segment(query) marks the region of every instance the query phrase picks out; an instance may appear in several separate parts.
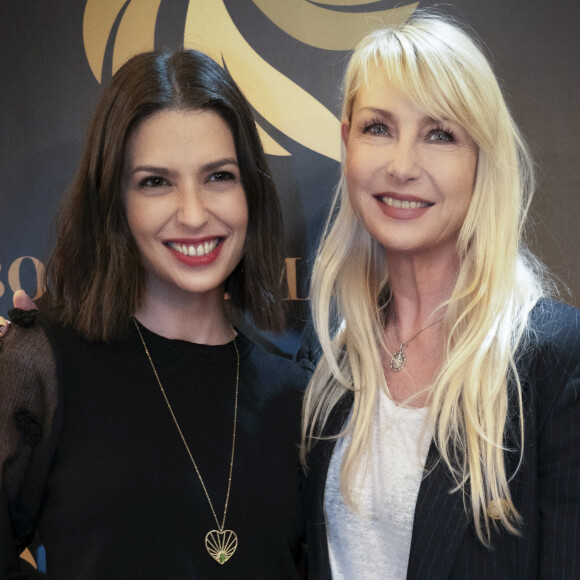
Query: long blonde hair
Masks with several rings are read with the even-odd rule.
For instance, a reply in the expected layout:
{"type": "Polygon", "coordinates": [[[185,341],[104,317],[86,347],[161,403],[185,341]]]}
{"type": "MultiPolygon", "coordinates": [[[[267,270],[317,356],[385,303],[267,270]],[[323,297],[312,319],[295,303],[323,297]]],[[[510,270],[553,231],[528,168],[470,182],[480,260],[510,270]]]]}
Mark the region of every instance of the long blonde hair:
{"type": "MultiPolygon", "coordinates": [[[[445,314],[446,358],[435,379],[429,401],[435,428],[434,437],[440,456],[455,480],[455,492],[462,492],[481,542],[490,543],[491,527],[485,509],[491,500],[499,510],[499,523],[511,533],[518,533],[519,514],[512,503],[504,459],[508,394],[513,390],[518,401],[520,458],[523,444],[523,410],[521,385],[516,368],[516,354],[522,352],[529,313],[539,298],[546,293],[542,266],[522,245],[522,232],[534,187],[532,158],[508,110],[494,74],[481,48],[461,26],[439,16],[421,14],[402,24],[376,30],[362,40],[349,61],[344,80],[343,120],[350,120],[353,101],[370,68],[376,66],[387,76],[389,83],[435,119],[448,119],[463,126],[478,146],[478,164],[472,200],[457,242],[460,269],[445,314]]],[[[351,207],[344,175],[338,186],[324,236],[315,261],[311,290],[313,316],[323,353],[305,398],[302,454],[303,462],[321,432],[334,406],[349,391],[353,393],[353,407],[347,424],[338,436],[351,435],[341,470],[341,486],[346,500],[353,505],[350,484],[360,461],[368,457],[372,432],[372,419],[378,393],[385,383],[381,359],[384,321],[379,310],[389,295],[389,276],[383,248],[369,235],[351,207]]]]}

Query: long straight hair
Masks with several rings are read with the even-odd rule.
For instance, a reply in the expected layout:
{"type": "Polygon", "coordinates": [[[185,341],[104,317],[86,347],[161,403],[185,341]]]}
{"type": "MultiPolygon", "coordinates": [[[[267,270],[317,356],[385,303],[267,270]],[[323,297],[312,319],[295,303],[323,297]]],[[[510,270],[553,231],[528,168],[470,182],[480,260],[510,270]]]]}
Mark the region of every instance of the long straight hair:
{"type": "Polygon", "coordinates": [[[106,340],[122,336],[127,330],[130,317],[141,305],[145,290],[145,277],[139,254],[126,219],[121,187],[122,171],[127,141],[134,130],[146,119],[163,110],[210,110],[220,115],[232,132],[248,209],[248,225],[244,257],[226,281],[226,291],[231,297],[230,303],[250,315],[259,328],[278,332],[283,326],[280,285],[283,262],[283,225],[279,201],[248,102],[229,74],[208,56],[193,50],[178,50],[174,52],[151,51],[137,55],[122,66],[104,90],[89,127],[79,169],[58,217],[56,246],[48,261],[47,282],[50,297],[61,307],[63,321],[73,326],[87,338],[106,340]]]}
{"type": "MultiPolygon", "coordinates": [[[[481,48],[461,26],[437,15],[421,14],[402,24],[374,31],[362,40],[349,61],[344,80],[343,120],[350,120],[353,102],[371,67],[383,72],[391,85],[436,119],[449,119],[463,126],[479,148],[474,193],[456,245],[460,267],[452,293],[444,305],[445,358],[430,392],[430,410],[435,426],[434,437],[440,456],[455,480],[455,491],[463,492],[467,512],[471,512],[478,538],[489,545],[492,526],[485,510],[491,500],[499,509],[499,524],[512,533],[518,533],[519,516],[511,501],[504,452],[521,453],[524,442],[522,390],[515,362],[526,341],[528,314],[545,291],[541,264],[524,248],[522,233],[534,186],[532,159],[505,103],[493,71],[481,48]],[[513,390],[520,430],[516,438],[519,449],[505,449],[508,402],[513,390]]],[[[380,389],[386,386],[380,353],[385,347],[383,335],[384,318],[381,312],[390,295],[389,271],[383,248],[372,238],[354,212],[348,197],[347,183],[343,176],[337,188],[329,220],[315,261],[311,291],[313,315],[323,354],[307,392],[304,409],[302,459],[306,463],[308,451],[321,435],[332,409],[345,394],[352,391],[354,404],[347,423],[338,437],[351,436],[341,469],[341,489],[348,503],[354,505],[351,483],[361,462],[367,460],[371,443],[373,415],[380,389]]]]}

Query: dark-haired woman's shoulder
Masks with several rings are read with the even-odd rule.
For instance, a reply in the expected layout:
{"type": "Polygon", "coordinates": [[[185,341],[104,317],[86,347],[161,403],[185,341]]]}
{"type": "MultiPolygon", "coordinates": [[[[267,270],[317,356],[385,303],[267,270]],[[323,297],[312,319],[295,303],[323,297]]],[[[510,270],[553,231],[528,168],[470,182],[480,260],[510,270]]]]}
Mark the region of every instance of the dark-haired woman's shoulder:
{"type": "Polygon", "coordinates": [[[288,389],[303,393],[311,376],[310,370],[288,358],[268,351],[261,345],[240,332],[237,339],[241,349],[241,355],[246,354],[249,365],[247,371],[254,374],[258,378],[266,380],[269,385],[264,385],[267,391],[272,393],[288,389]]]}
{"type": "Polygon", "coordinates": [[[36,319],[36,314],[15,312],[12,316],[13,323],[10,331],[3,341],[0,357],[0,535],[0,578],[19,569],[18,554],[31,539],[30,535],[34,528],[33,523],[39,510],[44,487],[44,482],[53,449],[58,395],[55,362],[50,344],[44,329],[36,319]]]}
{"type": "Polygon", "coordinates": [[[247,409],[256,425],[280,441],[292,444],[294,450],[299,439],[303,395],[310,377],[310,373],[291,360],[269,352],[259,344],[240,333],[237,340],[243,365],[240,369],[240,389],[244,389],[247,399],[247,409]]]}
{"type": "Polygon", "coordinates": [[[0,351],[0,406],[1,426],[11,422],[11,418],[6,416],[7,410],[16,406],[38,415],[38,422],[44,423],[56,402],[56,365],[51,346],[44,327],[40,322],[41,315],[34,311],[12,311],[12,329],[2,341],[3,345],[0,351]]]}

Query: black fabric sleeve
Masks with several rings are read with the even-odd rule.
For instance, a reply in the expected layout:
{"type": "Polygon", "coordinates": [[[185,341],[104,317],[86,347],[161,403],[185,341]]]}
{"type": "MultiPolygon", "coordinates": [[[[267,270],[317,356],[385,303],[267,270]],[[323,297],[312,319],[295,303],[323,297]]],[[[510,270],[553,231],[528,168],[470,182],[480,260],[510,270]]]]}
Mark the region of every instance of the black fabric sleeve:
{"type": "Polygon", "coordinates": [[[36,518],[41,504],[50,458],[45,455],[53,448],[50,440],[54,433],[54,421],[58,398],[55,363],[49,342],[42,328],[34,323],[26,328],[13,323],[10,333],[3,340],[3,347],[0,353],[0,578],[27,578],[21,572],[19,555],[31,540],[34,533],[36,518]]]}

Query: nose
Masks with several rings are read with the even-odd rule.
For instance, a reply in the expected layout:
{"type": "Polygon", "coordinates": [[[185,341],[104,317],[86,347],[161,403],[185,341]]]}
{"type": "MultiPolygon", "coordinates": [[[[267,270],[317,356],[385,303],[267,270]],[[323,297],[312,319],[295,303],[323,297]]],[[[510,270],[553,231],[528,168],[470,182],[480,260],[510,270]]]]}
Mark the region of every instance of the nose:
{"type": "Polygon", "coordinates": [[[203,193],[199,188],[194,185],[190,185],[181,189],[178,196],[177,219],[180,224],[192,229],[200,229],[206,224],[209,218],[209,213],[203,193]]]}
{"type": "Polygon", "coordinates": [[[421,170],[418,157],[417,145],[412,141],[407,141],[403,139],[398,139],[389,149],[387,164],[387,170],[390,175],[402,183],[411,180],[418,179],[421,173],[421,170]]]}

